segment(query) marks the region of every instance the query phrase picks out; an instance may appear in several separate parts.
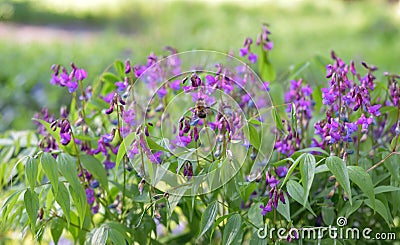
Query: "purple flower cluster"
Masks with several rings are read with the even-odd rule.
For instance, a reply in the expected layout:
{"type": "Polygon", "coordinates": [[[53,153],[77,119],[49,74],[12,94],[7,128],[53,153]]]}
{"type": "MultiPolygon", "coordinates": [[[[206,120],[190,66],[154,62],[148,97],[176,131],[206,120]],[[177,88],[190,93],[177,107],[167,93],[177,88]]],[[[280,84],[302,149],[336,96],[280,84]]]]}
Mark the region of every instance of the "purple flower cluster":
{"type": "MultiPolygon", "coordinates": [[[[38,126],[37,130],[40,135],[42,135],[42,138],[39,143],[39,147],[45,152],[50,152],[56,150],[58,150],[58,144],[54,137],[48,132],[43,124],[37,121],[34,121],[37,126],[38,126]]],[[[43,108],[40,113],[35,113],[34,118],[36,119],[40,119],[48,123],[53,124],[55,121],[55,117],[54,115],[50,115],[47,108],[43,108]]]]}
{"type": "Polygon", "coordinates": [[[52,79],[51,77],[50,83],[54,85],[58,85],[62,87],[67,87],[70,93],[74,92],[78,87],[79,83],[79,81],[83,81],[87,76],[87,74],[85,70],[81,68],[77,68],[73,62],[71,65],[72,69],[70,73],[68,73],[67,69],[64,67],[60,67],[60,65],[53,65],[51,69],[53,70],[52,79]]]}
{"type": "MultiPolygon", "coordinates": [[[[273,43],[269,38],[270,32],[268,29],[268,25],[263,23],[262,30],[257,39],[256,44],[258,46],[262,46],[263,50],[265,51],[269,51],[273,49],[273,43]]],[[[250,63],[256,63],[258,59],[258,56],[253,52],[251,52],[251,46],[253,43],[253,39],[249,38],[246,38],[244,43],[244,47],[240,49],[239,54],[242,57],[247,57],[250,63]]]]}
{"type": "Polygon", "coordinates": [[[298,81],[294,80],[290,80],[290,86],[288,92],[285,93],[284,98],[285,102],[288,106],[286,111],[290,119],[292,113],[297,117],[292,119],[297,120],[291,125],[283,119],[283,123],[286,128],[286,133],[276,131],[277,137],[274,148],[279,152],[288,156],[292,154],[301,147],[301,143],[304,138],[304,131],[306,131],[308,127],[309,122],[312,116],[312,111],[314,103],[312,96],[312,90],[309,84],[303,84],[303,80],[299,79],[298,81]]]}
{"type": "Polygon", "coordinates": [[[86,180],[90,185],[91,186],[86,187],[85,190],[87,201],[87,202],[91,208],[91,210],[93,214],[98,213],[99,209],[99,203],[96,199],[96,193],[97,189],[99,186],[99,182],[95,179],[93,177],[86,169],[82,175],[82,172],[79,173],[79,177],[82,177],[83,174],[86,180]]]}
{"type": "Polygon", "coordinates": [[[314,125],[315,129],[315,134],[320,135],[324,144],[333,144],[339,142],[353,142],[353,133],[357,131],[360,126],[362,133],[367,133],[369,126],[375,122],[375,117],[380,116],[380,104],[371,105],[371,99],[370,92],[375,88],[375,77],[372,73],[378,68],[368,65],[364,62],[361,63],[367,70],[366,75],[362,76],[357,73],[353,61],[349,66],[332,52],[332,57],[335,62],[327,66],[327,75],[326,77],[330,79],[328,88],[322,88],[323,105],[324,104],[330,107],[326,113],[326,119],[318,122],[314,125]],[[357,120],[350,122],[349,115],[359,110],[361,115],[357,120]],[[359,83],[355,82],[356,77],[359,83]],[[354,79],[349,79],[350,75],[354,79]]]}
{"type": "Polygon", "coordinates": [[[256,43],[257,45],[261,45],[263,47],[264,51],[269,51],[273,49],[273,42],[270,40],[269,35],[271,34],[269,30],[268,29],[268,25],[264,23],[262,27],[262,31],[259,35],[256,43]]]}
{"type": "Polygon", "coordinates": [[[294,80],[291,80],[289,90],[284,96],[284,101],[288,104],[287,111],[290,115],[292,108],[292,102],[295,106],[296,112],[295,112],[298,118],[301,119],[300,123],[306,124],[310,118],[311,119],[314,102],[312,99],[312,87],[308,84],[303,84],[303,80],[299,79],[298,81],[294,80]]]}
{"type": "Polygon", "coordinates": [[[387,105],[390,105],[390,102],[394,106],[398,106],[400,98],[400,86],[398,82],[398,79],[400,79],[400,76],[396,74],[393,74],[385,73],[385,75],[388,79],[388,88],[390,97],[390,101],[387,105]]]}
{"type": "Polygon", "coordinates": [[[296,150],[300,148],[301,138],[300,140],[299,134],[296,133],[287,121],[283,120],[282,121],[282,122],[286,128],[286,132],[281,132],[277,130],[274,132],[278,135],[277,136],[274,147],[277,151],[278,152],[287,156],[288,156],[292,155],[295,151],[296,150]]]}
{"type": "MultiPolygon", "coordinates": [[[[266,172],[266,181],[267,189],[269,192],[269,199],[266,205],[260,205],[261,210],[261,214],[264,216],[268,213],[272,211],[273,208],[277,208],[279,200],[285,205],[286,201],[284,197],[283,191],[278,188],[278,185],[280,182],[279,178],[278,180],[273,174],[272,176],[271,172],[269,168],[266,172]]],[[[285,166],[281,166],[276,169],[275,172],[276,175],[281,178],[287,175],[287,169],[285,166]]]]}
{"type": "Polygon", "coordinates": [[[247,37],[244,43],[244,47],[240,49],[240,56],[244,57],[248,56],[248,60],[252,63],[256,63],[258,58],[256,54],[250,51],[250,47],[253,42],[252,38],[247,37]]]}
{"type": "Polygon", "coordinates": [[[193,174],[193,167],[191,162],[187,161],[184,166],[183,174],[189,181],[192,178],[193,174]]]}

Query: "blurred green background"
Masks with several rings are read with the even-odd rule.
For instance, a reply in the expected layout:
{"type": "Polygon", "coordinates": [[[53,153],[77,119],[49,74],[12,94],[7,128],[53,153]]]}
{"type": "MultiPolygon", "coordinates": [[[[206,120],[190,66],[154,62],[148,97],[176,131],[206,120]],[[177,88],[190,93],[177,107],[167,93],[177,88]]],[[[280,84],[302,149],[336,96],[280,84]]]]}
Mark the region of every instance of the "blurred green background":
{"type": "MultiPolygon", "coordinates": [[[[30,118],[45,105],[54,113],[58,113],[59,105],[68,103],[70,98],[66,89],[51,86],[49,82],[51,74],[50,68],[52,64],[59,63],[68,66],[71,61],[88,71],[87,84],[97,78],[105,68],[116,59],[130,58],[134,63],[144,63],[147,55],[152,51],[158,54],[166,54],[162,49],[169,44],[181,51],[196,49],[218,50],[224,52],[233,51],[237,54],[247,36],[256,37],[261,29],[261,23],[269,23],[275,47],[270,57],[279,75],[292,65],[312,59],[318,55],[329,58],[331,49],[347,61],[351,59],[358,62],[363,60],[378,66],[380,74],[385,71],[400,72],[400,4],[396,1],[255,1],[251,2],[247,1],[132,1],[125,0],[109,1],[48,0],[26,1],[0,1],[0,132],[10,129],[24,129],[35,128],[30,118]]],[[[325,80],[322,75],[317,79],[325,80]]]]}

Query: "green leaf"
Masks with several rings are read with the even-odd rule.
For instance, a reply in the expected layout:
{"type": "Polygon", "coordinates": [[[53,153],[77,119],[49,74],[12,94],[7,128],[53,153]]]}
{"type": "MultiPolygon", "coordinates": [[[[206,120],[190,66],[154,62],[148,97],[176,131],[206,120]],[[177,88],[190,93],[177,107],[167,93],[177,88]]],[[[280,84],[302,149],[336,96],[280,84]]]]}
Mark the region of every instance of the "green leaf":
{"type": "Polygon", "coordinates": [[[62,174],[70,184],[70,191],[79,216],[81,229],[82,228],[86,211],[87,205],[86,195],[84,190],[78,178],[78,173],[76,167],[76,162],[75,158],[64,153],[61,153],[57,158],[57,162],[59,169],[62,174]]]}
{"type": "Polygon", "coordinates": [[[283,187],[287,181],[288,181],[294,170],[303,158],[305,155],[305,153],[301,155],[292,163],[293,164],[289,167],[288,172],[285,177],[282,183],[281,187],[283,187]]]}
{"type": "Polygon", "coordinates": [[[260,148],[260,144],[261,140],[260,139],[260,135],[257,130],[252,124],[248,124],[249,134],[249,141],[252,146],[257,150],[261,149],[260,148]]]}
{"type": "Polygon", "coordinates": [[[264,239],[260,238],[257,231],[253,232],[252,236],[251,236],[249,244],[252,245],[267,245],[268,243],[267,244],[267,240],[265,237],[264,239]]]}
{"type": "Polygon", "coordinates": [[[323,206],[321,209],[322,216],[323,220],[326,225],[332,225],[335,218],[335,212],[333,207],[329,207],[323,206]]]}
{"type": "Polygon", "coordinates": [[[29,219],[32,229],[33,230],[35,230],[35,228],[39,207],[39,201],[38,196],[35,192],[30,189],[27,189],[24,195],[24,203],[29,219]]]}
{"type": "Polygon", "coordinates": [[[399,162],[399,158],[398,155],[391,155],[384,163],[384,165],[388,170],[393,178],[398,182],[400,182],[399,169],[399,165],[398,167],[399,162]]]}
{"type": "Polygon", "coordinates": [[[27,180],[32,191],[33,190],[34,190],[36,183],[38,172],[38,164],[36,159],[31,157],[28,157],[25,167],[25,172],[27,180]]]}
{"type": "Polygon", "coordinates": [[[323,154],[327,156],[329,156],[329,153],[322,149],[318,147],[308,147],[310,148],[306,148],[296,151],[299,152],[303,153],[306,152],[318,152],[323,154]]]}
{"type": "Polygon", "coordinates": [[[286,185],[287,190],[291,198],[292,198],[297,202],[304,206],[308,210],[315,216],[316,216],[309,203],[309,202],[304,203],[303,200],[304,189],[303,188],[298,182],[291,180],[289,180],[286,185]]]}
{"type": "MultiPolygon", "coordinates": [[[[376,199],[376,210],[379,215],[385,220],[389,227],[393,222],[392,218],[390,215],[387,210],[385,206],[380,200],[376,199]]],[[[373,209],[373,206],[370,200],[369,199],[365,199],[367,200],[364,200],[365,204],[366,204],[371,208],[373,209]]]]}
{"type": "Polygon", "coordinates": [[[114,245],[125,245],[126,243],[123,233],[116,229],[110,229],[109,232],[109,237],[111,241],[114,245]]]}
{"type": "Polygon", "coordinates": [[[148,145],[151,150],[161,151],[165,152],[169,152],[169,151],[157,143],[149,137],[146,137],[146,140],[148,145]]]}
{"type": "Polygon", "coordinates": [[[22,192],[22,190],[20,190],[12,193],[5,201],[2,206],[0,210],[1,215],[0,224],[0,228],[1,226],[1,225],[5,225],[5,221],[9,221],[9,215],[10,213],[13,209],[15,204],[18,200],[22,192]]]}
{"type": "Polygon", "coordinates": [[[110,84],[115,85],[115,81],[116,82],[120,80],[115,74],[108,72],[107,72],[103,74],[101,80],[110,84]]]}
{"type": "Polygon", "coordinates": [[[298,120],[296,112],[296,106],[293,102],[291,108],[291,127],[293,130],[296,135],[297,133],[297,120],[298,120]]]}
{"type": "Polygon", "coordinates": [[[329,156],[326,160],[326,164],[329,169],[335,177],[346,193],[349,198],[350,204],[352,204],[352,198],[350,186],[350,182],[348,173],[347,169],[343,160],[336,156],[329,156]]]}
{"type": "Polygon", "coordinates": [[[123,62],[119,60],[117,60],[114,62],[114,66],[119,76],[120,74],[121,78],[123,76],[125,76],[125,67],[123,62]]]}
{"type": "Polygon", "coordinates": [[[67,221],[68,226],[70,223],[70,198],[69,193],[63,182],[60,182],[58,186],[58,193],[55,197],[55,198],[57,202],[60,206],[63,211],[67,221]]]}
{"type": "Polygon", "coordinates": [[[329,168],[325,165],[327,164],[321,164],[323,165],[318,165],[320,166],[316,167],[315,172],[315,174],[326,172],[330,171],[329,170],[329,168]]]}
{"type": "Polygon", "coordinates": [[[301,162],[300,163],[300,170],[302,182],[304,190],[304,196],[303,207],[306,202],[307,202],[310,190],[311,189],[315,173],[316,163],[315,158],[312,154],[306,153],[301,162]]]}
{"type": "Polygon", "coordinates": [[[125,137],[121,143],[119,148],[118,151],[116,159],[116,168],[114,169],[118,169],[120,163],[125,155],[127,151],[127,147],[129,147],[132,143],[134,141],[136,133],[131,133],[125,137]]]}
{"type": "Polygon", "coordinates": [[[239,240],[238,236],[239,232],[241,229],[242,219],[240,215],[241,214],[233,214],[228,220],[223,233],[223,237],[222,244],[227,245],[232,244],[235,240],[239,240]]]}
{"type": "Polygon", "coordinates": [[[96,158],[90,155],[80,155],[80,159],[83,166],[85,168],[91,173],[92,173],[94,177],[98,180],[103,188],[108,191],[108,184],[107,173],[103,164],[96,158]]]}
{"type": "Polygon", "coordinates": [[[353,205],[349,205],[351,204],[347,202],[346,203],[342,209],[340,211],[338,215],[339,216],[345,216],[346,218],[350,217],[350,215],[357,211],[359,209],[363,202],[363,200],[355,200],[353,203],[353,205]]]}
{"type": "Polygon", "coordinates": [[[88,240],[88,244],[99,245],[105,245],[107,241],[108,237],[108,230],[104,225],[94,229],[92,231],[92,237],[91,235],[89,242],[88,240]]]}
{"type": "Polygon", "coordinates": [[[75,188],[70,185],[69,187],[71,195],[72,195],[73,202],[75,206],[78,213],[80,224],[80,228],[82,228],[84,223],[86,211],[88,206],[87,202],[86,195],[84,188],[81,186],[77,186],[79,187],[75,188]]]}
{"type": "Polygon", "coordinates": [[[40,161],[43,169],[51,184],[52,184],[52,188],[54,196],[57,196],[58,190],[58,182],[59,184],[58,175],[58,168],[57,163],[53,156],[49,153],[45,152],[41,155],[40,161]]]}
{"type": "Polygon", "coordinates": [[[58,218],[55,218],[51,220],[51,226],[50,230],[52,238],[54,243],[57,244],[62,234],[64,227],[64,222],[58,218]]]}
{"type": "Polygon", "coordinates": [[[78,178],[78,173],[76,167],[76,159],[68,154],[62,153],[57,157],[56,163],[57,162],[59,169],[61,173],[65,178],[74,188],[81,184],[78,178]]]}
{"type": "Polygon", "coordinates": [[[374,189],[371,177],[362,167],[356,166],[349,166],[347,167],[350,180],[353,182],[360,188],[371,201],[374,211],[376,210],[374,189]]]}
{"type": "Polygon", "coordinates": [[[258,120],[254,118],[251,118],[248,122],[255,125],[261,125],[262,123],[258,120]]]}
{"type": "Polygon", "coordinates": [[[258,203],[253,203],[250,208],[248,212],[248,219],[255,225],[259,228],[262,228],[264,225],[263,217],[261,214],[260,204],[261,205],[263,204],[260,202],[256,202],[258,203]]]}
{"type": "Polygon", "coordinates": [[[291,221],[290,214],[290,204],[289,199],[286,193],[283,193],[286,202],[285,204],[283,203],[279,200],[277,208],[277,211],[289,222],[291,221]]]}
{"type": "Polygon", "coordinates": [[[287,133],[286,132],[286,129],[283,124],[282,121],[282,120],[277,109],[275,108],[277,107],[273,107],[272,111],[273,113],[274,119],[276,126],[277,129],[283,134],[287,133]]]}
{"type": "Polygon", "coordinates": [[[268,55],[266,51],[265,52],[262,46],[261,49],[261,54],[262,52],[261,59],[259,65],[259,71],[261,75],[262,80],[271,82],[275,80],[276,78],[276,74],[275,70],[272,65],[268,58],[268,55]]]}
{"type": "Polygon", "coordinates": [[[216,217],[218,213],[218,205],[217,201],[214,201],[210,204],[209,204],[202,215],[201,219],[200,230],[199,234],[197,239],[198,239],[204,235],[210,228],[214,224],[216,217]]]}
{"type": "Polygon", "coordinates": [[[374,194],[376,195],[382,193],[389,192],[400,191],[400,187],[390,186],[379,186],[375,188],[374,189],[374,194]]]}

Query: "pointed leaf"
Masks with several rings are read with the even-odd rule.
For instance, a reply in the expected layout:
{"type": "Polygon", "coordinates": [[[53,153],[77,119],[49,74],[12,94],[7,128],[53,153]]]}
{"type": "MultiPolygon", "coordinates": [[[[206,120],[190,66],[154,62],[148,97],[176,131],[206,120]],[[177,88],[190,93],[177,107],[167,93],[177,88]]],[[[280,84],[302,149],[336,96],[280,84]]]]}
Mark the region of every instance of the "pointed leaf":
{"type": "MultiPolygon", "coordinates": [[[[385,220],[389,227],[390,226],[391,226],[393,222],[392,218],[388,212],[385,206],[380,200],[376,199],[376,210],[379,215],[385,220]]],[[[371,208],[373,209],[373,206],[370,200],[369,199],[365,199],[367,200],[364,200],[365,204],[366,204],[371,208]]]]}
{"type": "Polygon", "coordinates": [[[263,47],[261,47],[261,54],[262,52],[261,59],[259,65],[259,71],[261,75],[262,80],[271,82],[275,80],[276,76],[276,72],[268,58],[267,52],[263,50],[263,47]]]}
{"type": "Polygon", "coordinates": [[[52,238],[54,243],[57,244],[62,234],[64,227],[64,222],[58,218],[54,218],[53,220],[52,218],[50,230],[52,238]]]}
{"type": "Polygon", "coordinates": [[[233,214],[228,220],[223,233],[223,237],[222,244],[227,245],[232,244],[235,240],[239,240],[238,234],[241,229],[242,219],[240,215],[241,214],[233,214]]]}
{"type": "Polygon", "coordinates": [[[362,167],[356,166],[349,166],[347,167],[350,180],[353,182],[360,188],[371,201],[374,211],[376,210],[375,197],[373,185],[372,180],[370,176],[362,167]]]}
{"type": "Polygon", "coordinates": [[[70,199],[69,192],[65,186],[63,182],[60,182],[58,186],[58,193],[55,198],[57,202],[60,206],[66,218],[68,226],[70,223],[70,199]]]}
{"type": "Polygon", "coordinates": [[[35,192],[30,189],[27,189],[24,195],[24,202],[25,206],[29,219],[32,229],[33,231],[36,224],[37,217],[39,208],[39,201],[38,196],[35,192]]]}
{"type": "Polygon", "coordinates": [[[59,184],[58,175],[58,168],[57,163],[53,156],[49,153],[45,152],[41,155],[40,161],[43,169],[51,184],[52,184],[52,188],[54,196],[57,196],[58,190],[58,182],[59,184]]]}
{"type": "Polygon", "coordinates": [[[375,188],[374,187],[374,191],[375,195],[382,193],[389,192],[400,191],[400,187],[390,186],[379,186],[375,188]]]}
{"type": "Polygon", "coordinates": [[[258,203],[253,203],[248,212],[248,219],[255,225],[259,228],[263,227],[264,224],[263,217],[264,216],[260,215],[261,211],[260,206],[261,205],[263,204],[260,202],[256,202],[258,203]]]}
{"type": "Polygon", "coordinates": [[[215,221],[218,211],[218,205],[217,201],[213,201],[210,205],[208,205],[203,214],[202,213],[200,228],[200,232],[197,239],[198,239],[204,235],[209,229],[211,227],[212,227],[215,221]]]}
{"type": "Polygon", "coordinates": [[[326,164],[329,169],[335,177],[346,193],[349,199],[350,203],[351,205],[352,203],[352,198],[350,186],[350,182],[348,173],[347,169],[343,160],[336,156],[329,156],[326,160],[326,164]]]}
{"type": "Polygon", "coordinates": [[[26,160],[25,171],[26,177],[29,184],[31,190],[34,190],[36,183],[38,172],[38,163],[36,159],[31,157],[28,157],[27,162],[26,160]]]}
{"type": "Polygon", "coordinates": [[[302,186],[297,182],[290,179],[286,185],[287,190],[291,198],[292,198],[297,202],[304,206],[308,210],[315,216],[317,216],[316,215],[313,210],[312,210],[310,205],[309,202],[304,203],[303,200],[303,195],[304,191],[302,186]]]}
{"type": "Polygon", "coordinates": [[[310,190],[311,189],[315,173],[316,163],[315,158],[312,154],[308,153],[307,152],[300,163],[300,170],[301,176],[304,192],[303,205],[307,202],[310,190]]]}
{"type": "Polygon", "coordinates": [[[287,195],[288,194],[284,193],[284,197],[286,202],[285,204],[283,203],[279,200],[277,210],[289,223],[291,221],[290,214],[290,200],[287,195]]]}

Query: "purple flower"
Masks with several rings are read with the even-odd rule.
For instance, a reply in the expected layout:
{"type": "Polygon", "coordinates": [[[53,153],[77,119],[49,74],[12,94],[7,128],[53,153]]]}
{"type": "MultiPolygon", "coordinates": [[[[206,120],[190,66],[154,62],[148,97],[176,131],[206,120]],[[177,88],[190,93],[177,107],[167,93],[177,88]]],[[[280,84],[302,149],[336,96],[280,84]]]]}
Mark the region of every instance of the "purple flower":
{"type": "Polygon", "coordinates": [[[192,178],[193,174],[193,167],[191,162],[187,162],[184,166],[184,167],[183,175],[189,180],[192,178]]]}
{"type": "Polygon", "coordinates": [[[157,93],[160,99],[161,98],[163,98],[166,94],[167,96],[167,91],[165,87],[166,86],[162,86],[157,92],[157,93]]]}
{"type": "Polygon", "coordinates": [[[258,58],[256,54],[252,53],[250,53],[248,57],[249,61],[252,63],[256,63],[257,62],[257,58],[258,58]]]}
{"type": "Polygon", "coordinates": [[[129,84],[128,82],[128,78],[126,77],[123,82],[120,81],[115,83],[115,84],[117,87],[118,92],[123,93],[125,91],[129,84]]]}
{"type": "Polygon", "coordinates": [[[357,73],[355,67],[354,61],[352,61],[350,65],[350,70],[353,75],[356,75],[357,73]]]}
{"type": "Polygon", "coordinates": [[[107,159],[103,162],[104,165],[106,170],[107,170],[111,169],[115,167],[115,162],[109,161],[111,160],[107,159]]]}
{"type": "Polygon", "coordinates": [[[248,48],[249,47],[243,47],[245,48],[241,48],[240,51],[240,56],[243,57],[247,55],[249,51],[248,48]]]}
{"type": "Polygon", "coordinates": [[[111,143],[114,138],[115,134],[115,128],[114,130],[113,128],[112,133],[103,135],[101,136],[103,139],[104,143],[111,143]]]}
{"type": "Polygon", "coordinates": [[[265,51],[270,50],[274,49],[273,48],[273,46],[274,46],[272,41],[271,41],[264,43],[263,48],[265,51]]]}
{"type": "Polygon", "coordinates": [[[162,151],[158,151],[156,152],[148,155],[149,159],[152,163],[156,163],[160,164],[162,161],[161,159],[162,151]]]}
{"type": "Polygon", "coordinates": [[[70,81],[66,83],[66,86],[71,94],[72,93],[78,88],[78,83],[74,81],[70,81]]]}
{"type": "Polygon", "coordinates": [[[380,104],[376,104],[378,105],[369,106],[368,108],[368,112],[374,116],[380,116],[381,114],[379,110],[381,106],[380,104]]]}
{"type": "Polygon", "coordinates": [[[323,104],[327,105],[331,105],[335,102],[336,98],[333,92],[334,91],[332,91],[327,88],[321,88],[322,92],[323,104]]]}
{"type": "Polygon", "coordinates": [[[180,90],[181,86],[181,82],[180,80],[176,80],[172,82],[171,81],[170,86],[171,88],[176,91],[176,90],[180,90]]]}
{"type": "Polygon", "coordinates": [[[272,202],[270,201],[268,201],[267,205],[263,206],[265,205],[260,205],[261,210],[262,208],[261,214],[264,216],[268,213],[272,211],[272,202]]]}
{"type": "Polygon", "coordinates": [[[365,132],[368,130],[368,126],[372,124],[373,120],[373,118],[372,117],[366,118],[364,114],[362,114],[362,116],[357,120],[357,124],[362,126],[362,131],[365,132]]]}
{"type": "Polygon", "coordinates": [[[264,50],[265,51],[269,51],[273,49],[273,42],[269,39],[269,35],[271,34],[269,30],[268,31],[268,26],[267,24],[263,24],[262,28],[262,32],[258,36],[256,44],[259,46],[261,44],[264,50]]]}
{"type": "Polygon", "coordinates": [[[65,132],[67,133],[61,133],[60,136],[60,143],[64,145],[67,145],[71,140],[71,136],[69,132],[65,132]]]}
{"type": "Polygon", "coordinates": [[[131,72],[131,67],[130,60],[126,60],[125,63],[125,72],[124,70],[125,74],[127,74],[131,72]]]}
{"type": "Polygon", "coordinates": [[[276,168],[275,172],[278,176],[282,178],[282,177],[286,176],[286,175],[288,171],[287,167],[285,166],[280,166],[276,168]]]}
{"type": "Polygon", "coordinates": [[[278,185],[280,181],[279,180],[274,177],[276,176],[270,175],[269,170],[266,173],[266,184],[271,188],[273,188],[278,185]]]}
{"type": "Polygon", "coordinates": [[[177,145],[183,147],[185,147],[191,143],[192,139],[190,136],[177,136],[177,145]]]}
{"type": "Polygon", "coordinates": [[[75,78],[78,80],[82,81],[83,80],[87,77],[87,73],[86,72],[83,68],[79,69],[77,68],[74,73],[75,74],[75,78]]]}
{"type": "Polygon", "coordinates": [[[85,189],[88,204],[91,205],[94,203],[95,199],[95,197],[94,190],[90,188],[86,188],[86,191],[85,189]]]}

